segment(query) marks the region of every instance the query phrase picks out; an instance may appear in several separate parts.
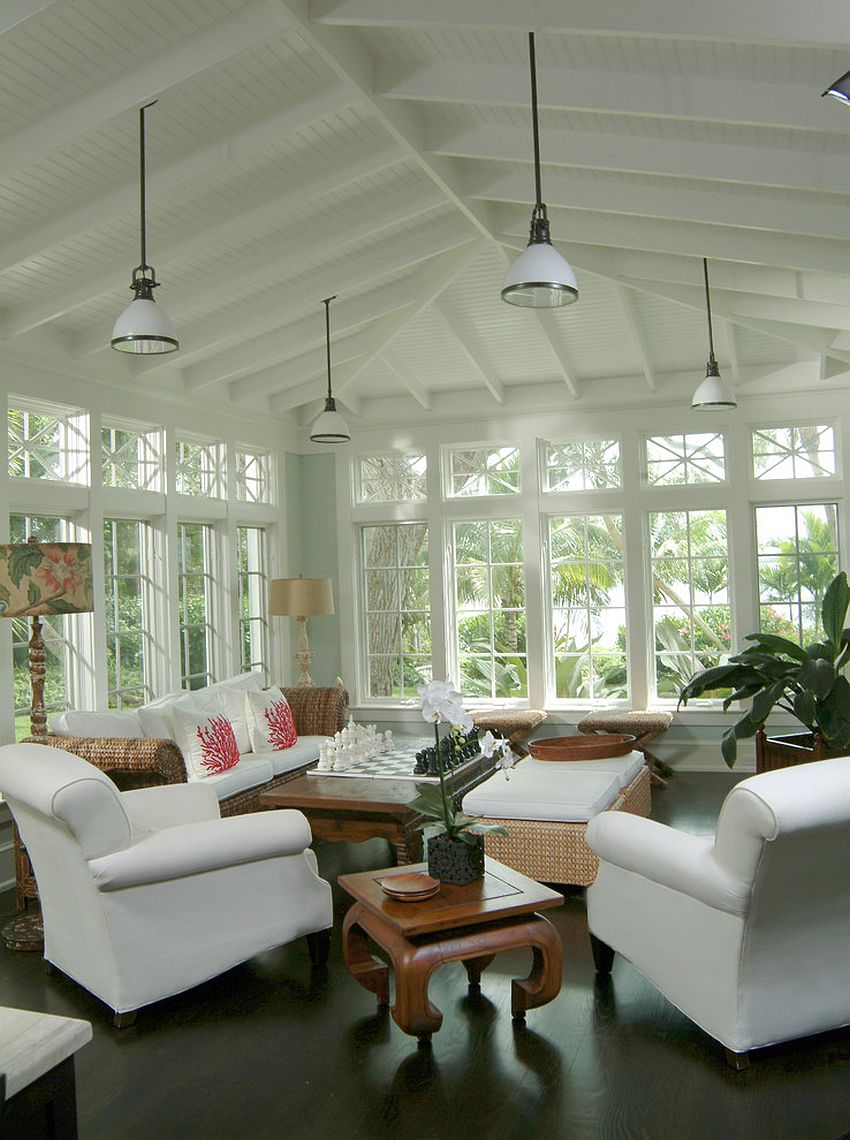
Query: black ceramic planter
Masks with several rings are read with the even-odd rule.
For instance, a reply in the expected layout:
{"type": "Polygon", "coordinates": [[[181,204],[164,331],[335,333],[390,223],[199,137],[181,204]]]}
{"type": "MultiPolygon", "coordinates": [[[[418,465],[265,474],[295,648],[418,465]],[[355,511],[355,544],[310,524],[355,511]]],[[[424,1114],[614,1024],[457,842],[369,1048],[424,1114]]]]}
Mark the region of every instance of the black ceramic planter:
{"type": "Polygon", "coordinates": [[[428,864],[429,875],[446,883],[464,885],[483,877],[485,860],[483,836],[476,836],[474,845],[452,838],[443,833],[429,837],[427,842],[428,864]]]}

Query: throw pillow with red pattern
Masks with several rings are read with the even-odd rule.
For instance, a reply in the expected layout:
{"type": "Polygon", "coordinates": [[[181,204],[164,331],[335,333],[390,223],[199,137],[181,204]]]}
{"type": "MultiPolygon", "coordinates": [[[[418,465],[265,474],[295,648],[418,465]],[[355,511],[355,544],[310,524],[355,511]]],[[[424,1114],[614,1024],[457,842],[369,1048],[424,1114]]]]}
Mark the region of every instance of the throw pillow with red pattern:
{"type": "Polygon", "coordinates": [[[188,775],[196,777],[206,777],[220,774],[234,767],[241,758],[233,726],[222,707],[209,706],[203,710],[175,709],[172,715],[176,739],[184,756],[188,775]]]}
{"type": "Polygon", "coordinates": [[[273,688],[260,693],[246,692],[246,701],[251,745],[254,752],[273,751],[284,750],[293,746],[298,738],[292,710],[283,694],[279,688],[273,688]]]}

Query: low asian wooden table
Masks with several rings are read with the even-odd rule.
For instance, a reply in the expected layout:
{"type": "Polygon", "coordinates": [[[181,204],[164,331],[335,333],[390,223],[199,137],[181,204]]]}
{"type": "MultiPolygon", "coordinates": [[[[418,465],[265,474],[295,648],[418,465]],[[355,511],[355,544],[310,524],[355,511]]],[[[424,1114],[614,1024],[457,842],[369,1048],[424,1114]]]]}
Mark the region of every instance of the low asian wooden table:
{"type": "MultiPolygon", "coordinates": [[[[350,973],[362,986],[376,994],[378,1006],[389,1005],[389,968],[370,954],[369,937],[389,955],[395,977],[395,1002],[391,1016],[404,1032],[427,1042],[444,1020],[441,1011],[428,1000],[428,985],[432,972],[447,962],[462,961],[471,986],[479,986],[482,973],[500,951],[530,946],[534,957],[529,977],[512,981],[512,1016],[522,1020],[527,1010],[547,1004],[557,996],[561,988],[563,953],[560,936],[550,922],[535,911],[563,905],[563,895],[488,857],[483,879],[461,886],[442,884],[438,894],[419,902],[393,900],[381,890],[381,880],[401,873],[395,868],[339,876],[338,884],[356,900],[346,915],[343,928],[343,955],[350,973]]],[[[411,871],[427,871],[424,864],[407,869],[411,871]]]]}
{"type": "MultiPolygon", "coordinates": [[[[300,776],[277,788],[261,794],[259,800],[260,809],[294,808],[302,811],[307,818],[314,836],[325,840],[357,842],[378,837],[387,839],[395,847],[397,864],[408,864],[421,859],[423,854],[421,827],[427,820],[410,805],[417,796],[416,781],[385,778],[366,778],[314,774],[300,776]]],[[[446,784],[458,806],[465,793],[494,773],[495,760],[479,756],[446,774],[446,784]]]]}

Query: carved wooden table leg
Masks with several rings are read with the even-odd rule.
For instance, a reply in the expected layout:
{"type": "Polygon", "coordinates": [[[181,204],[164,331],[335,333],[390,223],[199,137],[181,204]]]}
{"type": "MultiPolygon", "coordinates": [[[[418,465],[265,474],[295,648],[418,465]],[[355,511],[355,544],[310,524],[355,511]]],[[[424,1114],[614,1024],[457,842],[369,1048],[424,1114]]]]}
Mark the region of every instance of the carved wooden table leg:
{"type": "Polygon", "coordinates": [[[512,979],[512,1016],[517,1019],[524,1019],[526,1010],[544,1005],[555,998],[560,991],[563,963],[563,951],[561,939],[552,924],[540,915],[524,923],[527,933],[526,944],[531,946],[533,954],[532,969],[527,979],[512,979]]]}
{"type": "Polygon", "coordinates": [[[343,957],[349,972],[363,987],[376,994],[378,1005],[386,1007],[389,1003],[389,968],[371,954],[368,947],[368,940],[358,921],[366,911],[361,903],[355,903],[349,910],[344,921],[342,937],[343,957]]]}
{"type": "Polygon", "coordinates": [[[495,957],[494,953],[490,955],[482,955],[475,958],[462,960],[467,973],[468,983],[471,986],[480,986],[481,979],[481,975],[492,962],[495,957]]]}

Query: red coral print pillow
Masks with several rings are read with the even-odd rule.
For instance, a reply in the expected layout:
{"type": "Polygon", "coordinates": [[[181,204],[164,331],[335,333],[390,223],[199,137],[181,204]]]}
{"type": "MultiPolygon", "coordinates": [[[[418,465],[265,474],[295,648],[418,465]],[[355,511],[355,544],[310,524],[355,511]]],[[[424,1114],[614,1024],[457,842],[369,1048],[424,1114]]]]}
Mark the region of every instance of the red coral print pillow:
{"type": "Polygon", "coordinates": [[[259,693],[246,693],[250,713],[249,726],[252,748],[254,752],[288,749],[296,743],[298,738],[292,710],[279,688],[259,693]]]}
{"type": "Polygon", "coordinates": [[[239,762],[240,754],[233,726],[221,705],[201,710],[174,708],[172,719],[175,737],[183,755],[188,775],[195,777],[213,776],[229,770],[239,762]]]}

